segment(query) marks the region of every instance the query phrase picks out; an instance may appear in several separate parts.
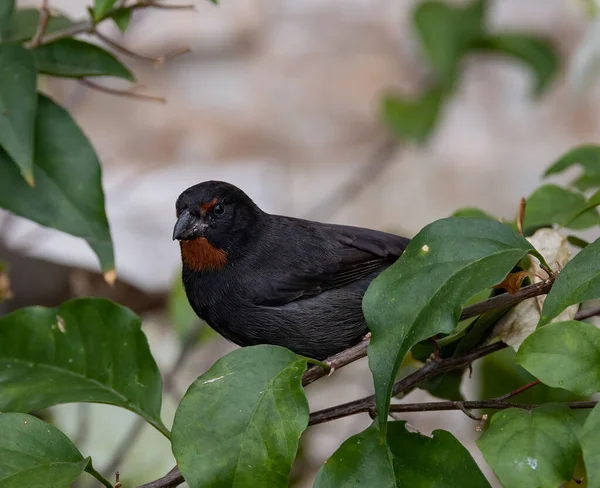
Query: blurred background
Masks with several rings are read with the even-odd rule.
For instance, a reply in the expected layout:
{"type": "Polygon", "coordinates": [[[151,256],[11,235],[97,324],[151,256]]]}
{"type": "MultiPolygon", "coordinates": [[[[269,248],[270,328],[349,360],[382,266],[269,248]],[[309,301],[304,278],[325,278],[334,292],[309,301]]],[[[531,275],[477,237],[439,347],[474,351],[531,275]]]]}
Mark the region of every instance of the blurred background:
{"type": "MultiPolygon", "coordinates": [[[[600,26],[593,1],[559,0],[489,0],[485,27],[491,32],[520,32],[548,39],[558,56],[558,70],[541,96],[532,97],[533,73],[524,62],[483,52],[465,59],[454,91],[442,107],[432,135],[421,145],[402,140],[382,120],[382,100],[386,95],[417,96],[425,89],[432,72],[414,28],[413,12],[420,2],[411,0],[223,0],[221,6],[195,0],[195,11],[144,10],[136,12],[125,37],[112,25],[103,26],[104,35],[142,57],[117,54],[133,69],[139,81],[138,92],[164,98],[166,103],[111,96],[69,80],[47,80],[41,87],[70,111],[92,142],[102,162],[107,210],[115,245],[118,280],[113,288],[104,283],[94,255],[83,241],[0,211],[0,260],[9,263],[13,299],[0,304],[0,313],[31,304],[54,306],[73,296],[107,296],[141,314],[153,353],[165,376],[165,424],[170,425],[176,404],[190,383],[235,346],[196,324],[179,284],[179,248],[171,239],[175,200],[182,190],[205,179],[221,179],[239,185],[266,211],[325,221],[370,227],[412,236],[425,225],[464,207],[478,207],[498,217],[513,218],[520,199],[539,186],[544,169],[572,146],[600,139],[600,89],[595,76],[600,63],[600,26]],[[187,48],[191,51],[158,63],[151,60],[187,48]],[[181,348],[192,339],[195,348],[181,348]]],[[[165,475],[174,464],[168,443],[148,426],[140,429],[133,414],[113,407],[96,405],[65,405],[49,413],[103,474],[119,469],[128,487],[165,475]]],[[[294,487],[310,487],[316,471],[345,438],[365,428],[371,421],[365,414],[310,428],[305,435],[293,474],[294,487]]],[[[372,380],[364,359],[307,388],[313,411],[372,393],[372,380]]],[[[449,430],[469,448],[489,479],[499,486],[475,446],[477,424],[460,412],[403,414],[413,428],[427,434],[438,428],[449,430]]],[[[527,380],[523,372],[510,365],[510,352],[493,357],[462,383],[462,395],[472,400],[510,391],[512,385],[496,385],[493,392],[482,387],[483,377],[493,378],[495,367],[513,368],[515,387],[527,380]]],[[[76,18],[85,15],[86,2],[79,0],[50,0],[50,6],[76,18]]],[[[409,395],[410,402],[433,398],[420,389],[409,395]]],[[[128,86],[112,79],[100,83],[119,90],[128,86]]],[[[36,1],[18,1],[18,7],[39,7],[36,1]]],[[[553,393],[540,388],[536,396],[553,393]]]]}

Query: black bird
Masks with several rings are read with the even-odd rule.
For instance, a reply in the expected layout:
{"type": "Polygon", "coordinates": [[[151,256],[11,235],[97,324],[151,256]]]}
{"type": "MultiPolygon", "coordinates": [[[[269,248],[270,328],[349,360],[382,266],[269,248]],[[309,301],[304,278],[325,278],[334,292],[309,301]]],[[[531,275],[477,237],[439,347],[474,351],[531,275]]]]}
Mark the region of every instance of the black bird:
{"type": "Polygon", "coordinates": [[[224,337],[241,346],[268,344],[283,346],[299,354],[318,359],[323,359],[354,345],[369,331],[362,313],[362,298],[370,282],[381,272],[395,262],[407,246],[409,239],[391,234],[363,228],[322,223],[270,214],[263,211],[239,188],[225,182],[207,181],[188,188],[179,197],[176,204],[177,219],[172,238],[179,240],[183,267],[182,278],[187,297],[196,314],[224,337]]]}

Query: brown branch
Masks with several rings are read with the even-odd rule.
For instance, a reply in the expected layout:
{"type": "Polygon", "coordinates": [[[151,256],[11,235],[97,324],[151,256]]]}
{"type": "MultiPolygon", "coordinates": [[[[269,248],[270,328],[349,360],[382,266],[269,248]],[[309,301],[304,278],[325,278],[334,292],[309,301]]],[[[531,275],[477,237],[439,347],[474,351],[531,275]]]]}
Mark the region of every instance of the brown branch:
{"type": "MultiPolygon", "coordinates": [[[[461,406],[466,409],[505,409],[509,408],[532,409],[539,407],[539,404],[519,403],[515,403],[491,399],[492,400],[474,401],[465,401],[461,402],[447,401],[406,404],[391,404],[390,411],[396,413],[423,412],[442,411],[462,410],[461,406]]],[[[563,404],[572,409],[581,409],[594,408],[598,402],[596,401],[582,401],[578,402],[566,402],[563,404]]]]}
{"type": "Polygon", "coordinates": [[[174,467],[168,474],[161,478],[143,485],[142,485],[137,488],[174,488],[185,482],[183,477],[180,473],[177,467],[174,467]]]}
{"type": "Polygon", "coordinates": [[[506,394],[499,397],[497,397],[493,400],[499,401],[503,401],[511,398],[539,384],[541,380],[537,379],[533,381],[514,390],[506,394]]]}
{"type": "Polygon", "coordinates": [[[50,13],[48,4],[49,0],[42,0],[42,4],[40,8],[38,25],[34,36],[31,40],[27,45],[27,47],[34,48],[39,46],[41,42],[43,36],[47,28],[50,18],[50,13]]]}
{"type": "Polygon", "coordinates": [[[122,90],[105,87],[90,81],[87,79],[83,78],[78,81],[87,87],[107,94],[141,100],[160,103],[165,104],[167,100],[163,97],[155,96],[137,93],[127,90],[122,90]]]}
{"type": "Polygon", "coordinates": [[[520,200],[518,215],[517,224],[517,230],[520,235],[523,235],[523,225],[525,214],[526,204],[526,200],[523,196],[520,200]]]}

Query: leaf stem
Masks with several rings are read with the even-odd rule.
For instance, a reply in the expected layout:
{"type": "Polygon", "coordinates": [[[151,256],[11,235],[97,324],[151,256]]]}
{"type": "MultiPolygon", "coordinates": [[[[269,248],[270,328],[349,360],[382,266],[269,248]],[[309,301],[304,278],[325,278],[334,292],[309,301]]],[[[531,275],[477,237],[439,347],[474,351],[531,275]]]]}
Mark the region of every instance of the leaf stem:
{"type": "Polygon", "coordinates": [[[107,488],[113,488],[113,485],[107,480],[98,472],[92,467],[91,462],[85,470],[87,472],[97,479],[99,481],[107,488]]]}

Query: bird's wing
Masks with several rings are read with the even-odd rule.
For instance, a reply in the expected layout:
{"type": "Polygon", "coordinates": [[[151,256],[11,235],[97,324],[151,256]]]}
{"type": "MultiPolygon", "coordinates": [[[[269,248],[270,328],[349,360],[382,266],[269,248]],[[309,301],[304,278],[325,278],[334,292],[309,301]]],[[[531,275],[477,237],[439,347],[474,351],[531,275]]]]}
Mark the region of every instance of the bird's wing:
{"type": "Polygon", "coordinates": [[[318,238],[327,240],[327,245],[320,249],[315,249],[310,258],[283,269],[264,283],[260,288],[254,290],[254,303],[266,306],[279,306],[293,301],[312,297],[326,290],[342,287],[367,276],[392,264],[403,252],[410,240],[406,238],[383,232],[356,227],[338,225],[320,224],[315,241],[320,242],[318,238]]]}

